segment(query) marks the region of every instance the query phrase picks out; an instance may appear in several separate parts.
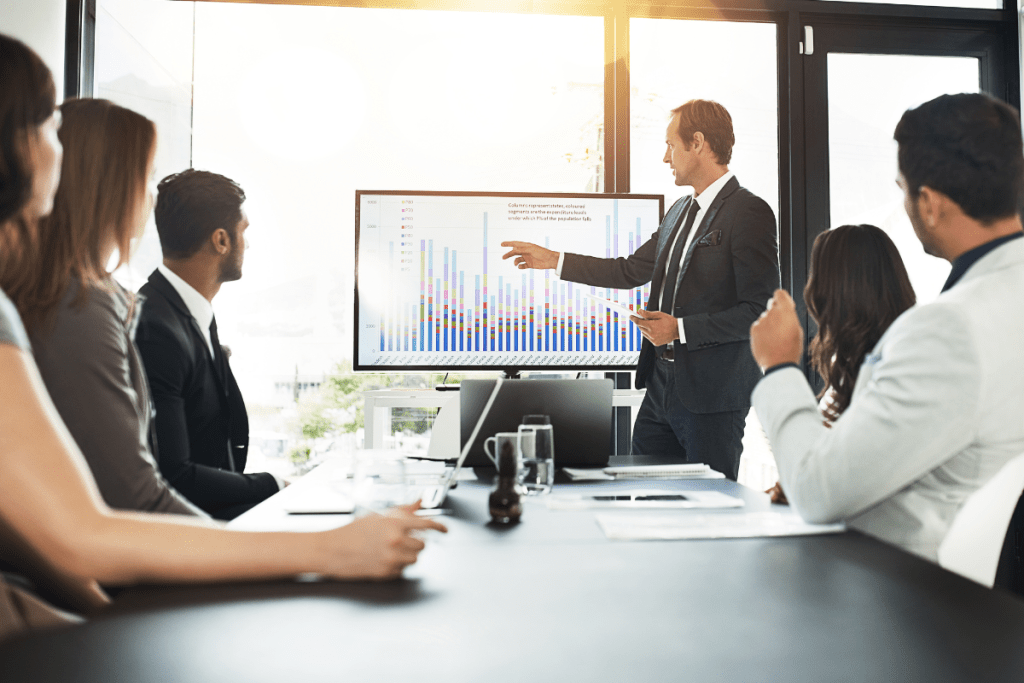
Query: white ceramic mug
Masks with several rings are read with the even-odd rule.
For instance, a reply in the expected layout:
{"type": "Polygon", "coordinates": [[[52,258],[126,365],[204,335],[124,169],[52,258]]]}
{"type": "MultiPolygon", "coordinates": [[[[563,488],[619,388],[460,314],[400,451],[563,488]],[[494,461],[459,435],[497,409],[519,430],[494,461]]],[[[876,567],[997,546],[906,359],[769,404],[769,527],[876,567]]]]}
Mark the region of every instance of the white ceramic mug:
{"type": "Polygon", "coordinates": [[[516,454],[517,464],[522,461],[518,432],[500,432],[492,436],[487,438],[484,443],[483,450],[490,460],[498,467],[498,456],[504,447],[505,443],[511,443],[513,450],[516,454]]]}

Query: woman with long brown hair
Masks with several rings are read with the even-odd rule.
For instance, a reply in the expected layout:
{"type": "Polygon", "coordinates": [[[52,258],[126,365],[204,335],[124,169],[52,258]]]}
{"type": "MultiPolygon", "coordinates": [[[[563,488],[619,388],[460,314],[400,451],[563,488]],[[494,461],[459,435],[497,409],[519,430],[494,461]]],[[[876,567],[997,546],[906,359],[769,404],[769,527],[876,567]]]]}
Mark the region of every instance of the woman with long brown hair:
{"type": "MultiPolygon", "coordinates": [[[[804,302],[818,329],[807,348],[811,366],[826,382],[818,397],[826,424],[834,422],[849,405],[860,368],[865,358],[891,324],[904,312],[916,303],[916,297],[904,264],[895,245],[884,231],[872,225],[843,225],[818,235],[812,248],[809,278],[804,290],[804,302]]],[[[785,502],[785,496],[777,483],[769,491],[774,502],[785,502]]]]}
{"type": "MultiPolygon", "coordinates": [[[[140,582],[186,582],[281,578],[312,571],[332,578],[393,577],[415,560],[424,543],[411,535],[414,530],[445,527],[412,514],[413,508],[399,509],[389,516],[367,516],[339,529],[318,533],[248,533],[227,531],[203,519],[113,511],[104,503],[82,455],[44,388],[18,313],[0,290],[0,553],[36,578],[56,585],[69,603],[82,609],[95,608],[107,600],[98,584],[124,585],[140,582]]],[[[60,125],[51,74],[36,54],[17,41],[0,34],[0,70],[5,80],[0,92],[0,276],[19,285],[33,276],[20,270],[40,247],[39,220],[50,213],[61,168],[62,149],[56,133],[60,125]]],[[[0,638],[18,625],[6,621],[0,589],[0,638]]],[[[137,217],[145,218],[141,188],[128,188],[136,192],[137,217]]],[[[105,151],[106,156],[119,154],[117,146],[105,151]]],[[[70,208],[89,212],[88,206],[70,208]]]]}
{"type": "Polygon", "coordinates": [[[17,307],[30,336],[37,365],[54,404],[90,466],[105,502],[115,509],[206,516],[163,480],[150,447],[151,405],[145,373],[133,341],[136,296],[120,287],[107,272],[116,252],[118,265],[127,262],[133,240],[144,226],[153,205],[147,186],[156,146],[155,124],[141,115],[102,99],[81,99],[68,101],[61,107],[62,121],[59,137],[63,147],[61,180],[50,215],[39,220],[32,249],[20,250],[19,259],[0,270],[0,285],[17,307]]]}

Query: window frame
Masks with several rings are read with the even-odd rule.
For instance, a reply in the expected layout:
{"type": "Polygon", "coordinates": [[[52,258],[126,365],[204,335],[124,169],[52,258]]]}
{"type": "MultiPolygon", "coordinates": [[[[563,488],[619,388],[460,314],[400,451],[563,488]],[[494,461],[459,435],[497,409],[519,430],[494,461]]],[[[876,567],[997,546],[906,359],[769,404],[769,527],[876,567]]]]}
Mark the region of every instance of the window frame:
{"type": "MultiPolygon", "coordinates": [[[[630,192],[630,100],[629,23],[632,18],[765,22],[777,25],[779,221],[780,257],[783,286],[798,300],[806,282],[811,244],[819,231],[821,201],[828,202],[827,186],[822,196],[819,160],[807,156],[812,147],[820,144],[824,116],[807,116],[817,101],[827,103],[827,96],[812,77],[815,67],[803,53],[803,26],[816,26],[863,36],[856,49],[866,52],[914,54],[921,47],[914,42],[882,35],[887,28],[901,28],[907,36],[931,35],[935,44],[964,35],[982,36],[993,46],[987,56],[990,68],[982,72],[981,89],[1020,109],[1021,78],[1019,20],[1016,6],[987,9],[811,0],[720,0],[712,7],[690,0],[662,0],[636,5],[598,0],[471,0],[457,4],[458,11],[544,14],[605,17],[604,193],[630,192]]],[[[92,95],[95,48],[96,0],[67,0],[66,97],[92,95]]],[[[284,4],[444,11],[454,9],[444,0],[284,0],[173,0],[201,2],[227,1],[254,4],[284,4]]],[[[927,54],[963,54],[954,49],[927,54]]],[[[808,378],[817,380],[808,368],[808,378]]]]}

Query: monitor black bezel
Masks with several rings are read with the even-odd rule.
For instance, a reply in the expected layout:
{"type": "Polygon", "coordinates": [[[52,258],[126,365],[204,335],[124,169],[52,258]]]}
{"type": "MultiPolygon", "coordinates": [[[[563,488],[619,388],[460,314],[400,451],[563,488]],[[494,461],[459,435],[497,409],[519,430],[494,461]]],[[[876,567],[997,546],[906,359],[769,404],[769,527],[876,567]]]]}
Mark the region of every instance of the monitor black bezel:
{"type": "Polygon", "coordinates": [[[451,191],[405,190],[355,190],[354,301],[353,334],[353,358],[352,367],[354,372],[429,372],[433,371],[488,372],[504,372],[510,375],[520,372],[549,371],[601,371],[625,371],[634,369],[635,364],[621,365],[599,364],[571,365],[565,364],[543,365],[533,365],[511,368],[506,365],[495,364],[483,365],[364,365],[359,362],[359,249],[361,196],[366,195],[456,196],[465,197],[529,197],[547,199],[636,199],[658,200],[659,209],[658,224],[664,219],[665,195],[624,193],[583,193],[451,191]]]}

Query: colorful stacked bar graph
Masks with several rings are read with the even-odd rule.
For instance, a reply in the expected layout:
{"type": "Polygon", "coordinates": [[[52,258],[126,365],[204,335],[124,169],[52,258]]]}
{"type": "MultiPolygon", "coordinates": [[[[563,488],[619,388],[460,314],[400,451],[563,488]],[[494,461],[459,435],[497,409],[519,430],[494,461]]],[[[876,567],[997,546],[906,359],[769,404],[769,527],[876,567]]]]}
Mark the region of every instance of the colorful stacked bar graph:
{"type": "MultiPolygon", "coordinates": [[[[434,240],[419,239],[419,302],[390,305],[379,317],[379,343],[381,351],[433,352],[462,351],[499,352],[558,351],[562,352],[639,351],[643,340],[637,327],[590,297],[600,296],[635,309],[644,308],[649,294],[649,284],[630,292],[606,288],[586,287],[559,280],[552,270],[523,272],[518,284],[512,277],[498,276],[497,288],[491,291],[488,270],[488,213],[483,211],[480,249],[465,248],[462,259],[456,246],[443,246],[435,255],[434,240]],[[465,289],[467,277],[473,289],[467,302],[465,289]],[[440,269],[435,276],[435,259],[440,269]],[[479,273],[470,270],[479,265],[479,273]]],[[[612,214],[605,218],[605,257],[620,257],[618,207],[616,199],[612,214]]],[[[393,301],[393,287],[403,263],[415,264],[415,259],[396,258],[395,242],[388,242],[389,301],[393,301]]],[[[628,254],[643,243],[640,218],[627,234],[628,254]]],[[[415,248],[417,242],[409,241],[399,246],[415,248]]]]}

